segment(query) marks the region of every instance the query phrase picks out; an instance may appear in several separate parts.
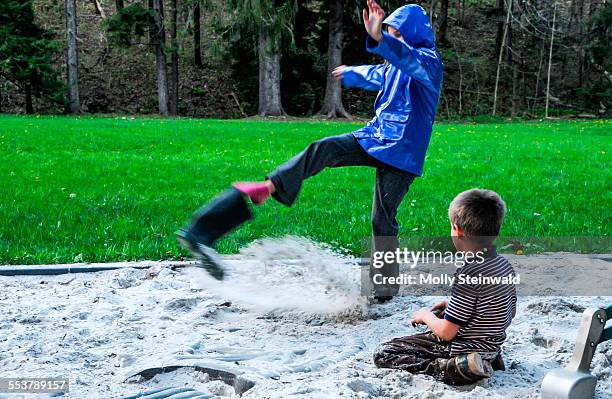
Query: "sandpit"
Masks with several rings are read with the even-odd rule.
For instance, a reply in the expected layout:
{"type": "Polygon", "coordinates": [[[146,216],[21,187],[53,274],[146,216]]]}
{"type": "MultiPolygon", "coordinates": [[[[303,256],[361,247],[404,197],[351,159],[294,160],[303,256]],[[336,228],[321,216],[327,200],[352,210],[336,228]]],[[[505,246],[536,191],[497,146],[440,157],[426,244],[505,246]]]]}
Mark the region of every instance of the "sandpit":
{"type": "MultiPolygon", "coordinates": [[[[71,392],[63,397],[84,398],[114,398],[157,387],[186,386],[224,398],[239,397],[236,388],[204,370],[223,370],[255,384],[243,391],[243,398],[538,398],[540,382],[547,371],[565,364],[570,357],[582,311],[587,307],[596,307],[612,303],[612,297],[572,297],[532,296],[519,298],[517,316],[509,329],[504,351],[507,369],[474,387],[450,388],[426,376],[374,368],[371,358],[373,350],[384,340],[417,332],[408,322],[410,314],[422,306],[433,305],[440,297],[402,296],[384,305],[368,306],[358,289],[359,267],[355,259],[339,255],[304,240],[292,239],[281,245],[273,241],[258,242],[226,261],[230,270],[228,281],[222,284],[212,281],[198,268],[172,268],[154,264],[145,269],[128,268],[94,273],[48,276],[0,277],[2,307],[0,313],[0,377],[69,377],[71,392]],[[143,370],[177,364],[183,367],[146,379],[132,376],[143,370]]],[[[603,399],[612,391],[612,344],[601,344],[593,361],[592,373],[599,378],[596,398],[603,399]]]]}

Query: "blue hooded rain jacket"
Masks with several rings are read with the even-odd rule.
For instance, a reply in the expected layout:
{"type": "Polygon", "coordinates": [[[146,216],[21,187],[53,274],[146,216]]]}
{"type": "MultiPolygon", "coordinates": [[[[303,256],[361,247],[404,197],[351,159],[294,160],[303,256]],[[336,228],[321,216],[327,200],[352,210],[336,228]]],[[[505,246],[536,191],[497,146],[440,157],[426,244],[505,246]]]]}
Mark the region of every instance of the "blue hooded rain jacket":
{"type": "Polygon", "coordinates": [[[424,9],[417,5],[405,5],[396,10],[384,20],[384,24],[394,27],[402,34],[404,41],[398,39],[383,30],[383,39],[378,43],[369,36],[366,42],[366,50],[384,58],[387,62],[383,64],[348,67],[344,68],[342,82],[346,88],[361,88],[379,92],[374,105],[375,116],[367,125],[353,133],[361,145],[370,155],[384,163],[419,176],[422,174],[424,159],[430,139],[443,81],[443,63],[435,48],[435,38],[430,21],[424,9]]]}

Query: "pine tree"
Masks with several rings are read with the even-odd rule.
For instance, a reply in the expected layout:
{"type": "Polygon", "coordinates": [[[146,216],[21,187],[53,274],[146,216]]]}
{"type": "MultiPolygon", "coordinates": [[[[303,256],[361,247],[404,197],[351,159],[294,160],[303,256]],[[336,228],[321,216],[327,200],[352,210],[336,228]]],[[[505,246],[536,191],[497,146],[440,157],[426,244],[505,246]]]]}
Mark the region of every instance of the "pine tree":
{"type": "Polygon", "coordinates": [[[57,54],[59,47],[57,42],[53,40],[51,34],[38,26],[35,22],[31,0],[2,0],[0,4],[0,74],[7,80],[11,82],[21,89],[26,96],[25,111],[29,114],[34,112],[32,100],[33,96],[43,97],[63,105],[66,105],[65,92],[66,87],[59,79],[59,74],[53,64],[53,57],[57,54]]]}
{"type": "Polygon", "coordinates": [[[69,97],[70,101],[69,110],[73,114],[81,112],[79,85],[79,76],[78,47],[77,37],[78,33],[77,24],[77,5],[76,0],[66,0],[65,4],[66,10],[66,26],[67,48],[67,68],[69,92],[69,97]]]}

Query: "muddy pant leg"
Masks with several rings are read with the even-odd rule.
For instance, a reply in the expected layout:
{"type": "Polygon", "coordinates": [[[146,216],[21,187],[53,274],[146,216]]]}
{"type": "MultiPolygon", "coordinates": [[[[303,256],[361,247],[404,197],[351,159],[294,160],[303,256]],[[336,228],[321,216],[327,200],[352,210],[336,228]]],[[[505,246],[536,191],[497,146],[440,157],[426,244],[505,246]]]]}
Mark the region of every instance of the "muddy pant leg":
{"type": "MultiPolygon", "coordinates": [[[[399,245],[398,237],[399,229],[399,224],[396,218],[398,208],[416,176],[410,173],[385,165],[377,168],[375,189],[372,210],[372,253],[379,252],[395,252],[399,245]]],[[[370,267],[370,274],[375,296],[395,296],[399,290],[399,285],[380,283],[386,277],[397,277],[399,273],[399,266],[397,262],[385,262],[381,268],[370,267]],[[374,278],[377,273],[381,276],[374,278]]]]}
{"type": "Polygon", "coordinates": [[[424,373],[435,376],[442,376],[443,370],[437,359],[446,361],[450,356],[450,344],[441,340],[431,332],[398,338],[392,340],[382,344],[374,353],[374,362],[377,367],[399,369],[415,373],[424,373]]]}
{"type": "Polygon", "coordinates": [[[276,190],[273,197],[284,205],[291,206],[296,200],[305,179],[315,175],[327,167],[358,166],[376,166],[380,164],[362,148],[352,134],[329,137],[313,142],[302,152],[277,168],[274,172],[267,176],[273,183],[276,190]]]}
{"type": "Polygon", "coordinates": [[[450,343],[441,340],[431,332],[393,339],[381,345],[374,353],[374,362],[377,367],[399,369],[414,373],[431,375],[438,380],[451,385],[464,385],[474,383],[493,374],[489,362],[485,361],[477,367],[478,362],[470,361],[470,356],[475,354],[468,354],[450,357],[450,343]]]}

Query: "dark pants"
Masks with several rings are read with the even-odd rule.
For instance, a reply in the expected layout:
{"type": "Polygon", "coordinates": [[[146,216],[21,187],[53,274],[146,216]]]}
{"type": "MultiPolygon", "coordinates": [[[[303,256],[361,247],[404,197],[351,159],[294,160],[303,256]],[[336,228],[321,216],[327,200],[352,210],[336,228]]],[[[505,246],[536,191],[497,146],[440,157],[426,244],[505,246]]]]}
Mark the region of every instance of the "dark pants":
{"type": "MultiPolygon", "coordinates": [[[[291,206],[297,198],[304,180],[317,174],[327,167],[367,166],[376,168],[376,183],[372,208],[372,220],[373,250],[396,250],[398,242],[399,225],[396,218],[398,208],[416,176],[383,163],[370,156],[360,145],[356,139],[351,133],[337,136],[325,138],[312,143],[302,152],[280,166],[268,177],[273,183],[276,189],[273,197],[278,201],[287,206],[291,206]]],[[[374,285],[374,292],[378,296],[394,296],[398,290],[397,285],[374,285]]],[[[396,276],[400,273],[397,263],[384,265],[380,270],[374,271],[385,276],[396,276]]]]}
{"type": "MultiPolygon", "coordinates": [[[[414,373],[430,375],[439,380],[452,385],[462,385],[474,383],[486,376],[471,374],[463,362],[466,355],[451,357],[450,342],[441,341],[432,331],[405,337],[396,338],[381,345],[374,354],[374,362],[377,367],[399,369],[414,373]]],[[[489,375],[492,371],[491,366],[486,362],[489,375]]]]}

